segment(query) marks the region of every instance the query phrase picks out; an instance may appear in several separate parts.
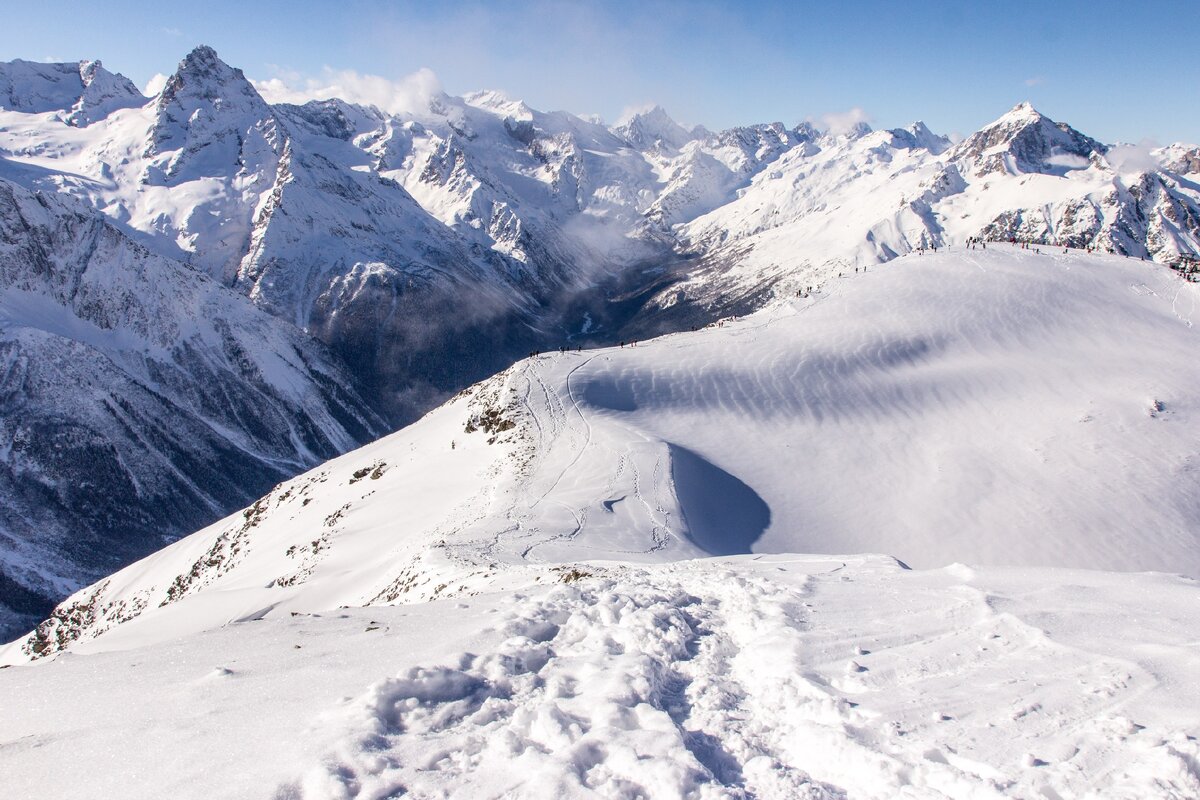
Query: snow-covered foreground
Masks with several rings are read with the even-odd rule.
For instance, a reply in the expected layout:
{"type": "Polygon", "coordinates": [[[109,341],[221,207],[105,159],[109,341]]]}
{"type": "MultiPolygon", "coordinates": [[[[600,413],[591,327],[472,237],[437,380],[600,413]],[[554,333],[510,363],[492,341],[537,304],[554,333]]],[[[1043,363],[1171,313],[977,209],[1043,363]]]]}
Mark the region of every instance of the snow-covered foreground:
{"type": "Polygon", "coordinates": [[[1160,575],[1012,569],[907,571],[883,557],[745,556],[662,565],[578,564],[571,570],[529,570],[529,587],[431,603],[262,619],[134,650],[80,656],[0,670],[0,767],[8,797],[431,797],[872,798],[1063,797],[1183,798],[1200,796],[1200,649],[1200,594],[1192,580],[1160,575]]]}

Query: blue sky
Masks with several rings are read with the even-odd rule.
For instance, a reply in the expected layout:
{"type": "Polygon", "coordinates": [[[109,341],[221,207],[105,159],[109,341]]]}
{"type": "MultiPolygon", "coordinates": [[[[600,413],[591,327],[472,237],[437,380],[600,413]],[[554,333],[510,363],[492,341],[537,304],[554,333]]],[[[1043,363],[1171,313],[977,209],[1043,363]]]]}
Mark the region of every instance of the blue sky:
{"type": "Polygon", "coordinates": [[[461,3],[350,0],[346,2],[133,2],[8,2],[0,24],[0,59],[69,60],[97,57],[143,86],[155,73],[169,73],[190,47],[205,42],[253,78],[303,86],[346,70],[400,81],[423,67],[432,70],[443,89],[455,95],[479,88],[497,88],[540,109],[596,113],[613,122],[627,108],[659,102],[679,121],[717,127],[778,119],[790,124],[860,108],[875,127],[894,127],[922,118],[934,131],[968,133],[1023,100],[1103,141],[1200,141],[1200,15],[1193,0],[1010,2],[733,2],[669,0],[617,0],[589,3],[555,0],[461,3]]]}

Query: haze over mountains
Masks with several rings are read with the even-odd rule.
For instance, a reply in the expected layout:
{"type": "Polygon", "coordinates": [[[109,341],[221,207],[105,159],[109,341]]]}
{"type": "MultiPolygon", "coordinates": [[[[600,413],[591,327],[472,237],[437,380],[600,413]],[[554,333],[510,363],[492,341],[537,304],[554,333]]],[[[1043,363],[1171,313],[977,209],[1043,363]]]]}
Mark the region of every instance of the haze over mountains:
{"type": "Polygon", "coordinates": [[[541,112],[492,92],[432,98],[427,109],[399,116],[333,99],[298,105],[268,105],[241,72],[203,46],[188,54],[155,98],[96,63],[0,65],[0,260],[5,358],[0,591],[10,635],[30,626],[61,597],[258,496],[279,481],[412,420],[452,394],[534,350],[600,345],[698,326],[788,298],[847,273],[930,247],[959,246],[974,237],[1070,246],[1169,263],[1200,249],[1200,149],[1180,144],[1151,151],[1105,145],[1022,104],[956,145],[916,124],[906,129],[826,131],[772,123],[716,132],[683,129],[657,108],[612,128],[562,112],[541,112]]]}

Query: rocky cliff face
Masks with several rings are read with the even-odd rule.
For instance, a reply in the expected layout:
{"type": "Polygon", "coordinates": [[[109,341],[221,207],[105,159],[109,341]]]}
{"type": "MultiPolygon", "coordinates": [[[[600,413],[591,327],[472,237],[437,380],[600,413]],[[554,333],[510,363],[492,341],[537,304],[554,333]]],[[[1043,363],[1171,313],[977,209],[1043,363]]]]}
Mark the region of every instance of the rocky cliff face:
{"type": "Polygon", "coordinates": [[[970,162],[978,175],[1030,173],[1061,173],[1067,170],[1084,168],[1107,151],[1107,147],[1075,130],[1065,123],[1056,123],[1041,114],[1028,103],[1021,103],[1003,116],[954,147],[948,156],[951,160],[970,162]]]}

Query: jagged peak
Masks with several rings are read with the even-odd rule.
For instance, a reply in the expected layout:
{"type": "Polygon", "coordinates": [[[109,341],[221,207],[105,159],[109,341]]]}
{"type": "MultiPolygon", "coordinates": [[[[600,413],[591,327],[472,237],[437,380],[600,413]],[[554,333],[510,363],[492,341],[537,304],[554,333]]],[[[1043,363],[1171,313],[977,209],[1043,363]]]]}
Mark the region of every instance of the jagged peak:
{"type": "Polygon", "coordinates": [[[468,93],[462,97],[464,103],[471,106],[500,113],[509,116],[519,116],[532,117],[534,110],[523,101],[512,98],[502,91],[493,89],[489,90],[481,90],[468,93]]]}
{"type": "Polygon", "coordinates": [[[374,105],[362,105],[348,102],[339,98],[312,99],[300,105],[283,103],[276,105],[275,109],[285,114],[289,120],[300,121],[312,130],[337,139],[346,140],[367,129],[377,129],[389,117],[374,105]]]}
{"type": "Polygon", "coordinates": [[[1095,153],[1104,154],[1108,149],[1105,145],[1081,133],[1065,123],[1056,122],[1043,114],[1027,102],[1022,102],[954,147],[950,154],[952,160],[966,159],[975,162],[976,167],[983,172],[999,172],[1016,170],[1017,172],[1060,173],[1065,170],[1087,166],[1095,153]]]}
{"type": "Polygon", "coordinates": [[[636,111],[624,117],[612,130],[636,148],[645,149],[663,145],[678,149],[696,137],[695,133],[678,124],[660,105],[656,104],[648,108],[636,111]]]}
{"type": "Polygon", "coordinates": [[[210,100],[240,95],[257,101],[265,106],[265,102],[241,70],[230,66],[221,60],[213,48],[206,45],[198,45],[181,60],[175,72],[165,83],[157,98],[157,104],[160,108],[185,96],[210,100]]]}
{"type": "Polygon", "coordinates": [[[114,74],[104,68],[102,61],[98,59],[92,60],[80,60],[78,67],[80,76],[84,86],[90,86],[98,79],[103,79],[105,76],[114,74]]]}
{"type": "Polygon", "coordinates": [[[820,132],[810,121],[803,121],[796,125],[793,132],[799,141],[804,142],[812,142],[821,136],[820,132]]]}
{"type": "MultiPolygon", "coordinates": [[[[194,150],[206,148],[226,140],[236,142],[242,135],[230,136],[233,131],[242,132],[252,127],[275,124],[276,115],[241,70],[228,65],[220,59],[213,48],[201,44],[181,60],[176,71],[165,83],[154,102],[156,117],[151,133],[147,154],[161,153],[183,147],[194,150]]],[[[182,163],[173,165],[172,172],[180,169],[182,163]]],[[[272,146],[282,145],[277,141],[272,141],[272,146]]]]}
{"type": "Polygon", "coordinates": [[[1041,119],[1045,117],[1028,101],[1022,101],[1014,106],[999,119],[1011,118],[1018,119],[1022,118],[1029,119],[1041,119]]]}
{"type": "Polygon", "coordinates": [[[180,68],[198,69],[210,69],[223,67],[229,68],[219,57],[215,49],[208,45],[200,44],[187,54],[181,62],[180,68]]]}
{"type": "Polygon", "coordinates": [[[655,103],[651,106],[628,110],[617,122],[616,127],[627,127],[637,121],[648,123],[676,124],[674,121],[660,104],[655,103]]]}
{"type": "Polygon", "coordinates": [[[942,153],[950,146],[950,140],[946,137],[934,133],[921,121],[917,121],[903,128],[894,129],[888,132],[903,146],[909,148],[919,148],[927,150],[935,155],[942,153]]]}
{"type": "Polygon", "coordinates": [[[1035,125],[1041,125],[1057,129],[1065,133],[1073,133],[1082,137],[1084,136],[1066,123],[1055,121],[1035,108],[1031,103],[1025,101],[1016,105],[1007,112],[979,130],[979,134],[996,129],[1007,129],[1015,133],[1035,125]]]}
{"type": "Polygon", "coordinates": [[[863,137],[872,133],[873,129],[870,124],[864,121],[860,121],[853,124],[843,135],[848,138],[855,139],[863,137]]]}
{"type": "Polygon", "coordinates": [[[127,77],[105,70],[100,60],[84,60],[76,62],[47,63],[18,60],[0,64],[0,107],[28,113],[67,112],[60,118],[68,124],[82,127],[119,109],[143,105],[147,100],[127,77]]]}
{"type": "Polygon", "coordinates": [[[816,132],[816,138],[831,142],[841,141],[846,142],[856,141],[874,133],[873,128],[864,121],[857,121],[852,123],[827,127],[823,130],[819,128],[813,128],[816,132]]]}

